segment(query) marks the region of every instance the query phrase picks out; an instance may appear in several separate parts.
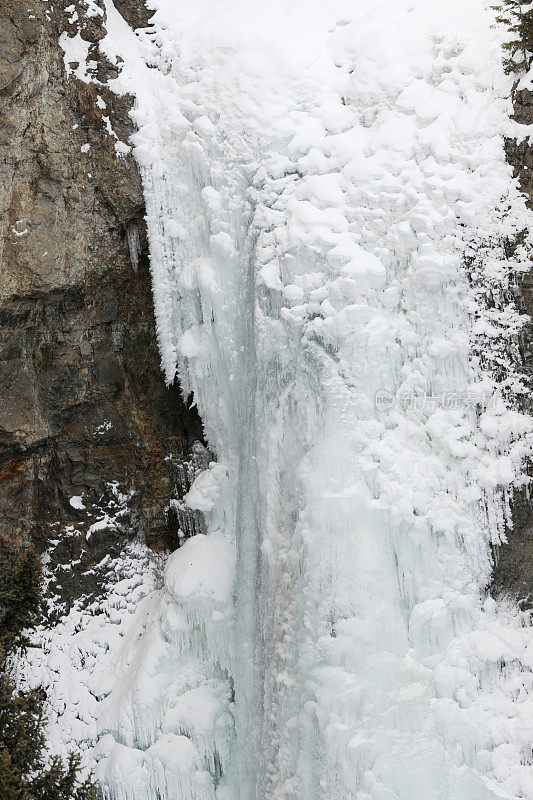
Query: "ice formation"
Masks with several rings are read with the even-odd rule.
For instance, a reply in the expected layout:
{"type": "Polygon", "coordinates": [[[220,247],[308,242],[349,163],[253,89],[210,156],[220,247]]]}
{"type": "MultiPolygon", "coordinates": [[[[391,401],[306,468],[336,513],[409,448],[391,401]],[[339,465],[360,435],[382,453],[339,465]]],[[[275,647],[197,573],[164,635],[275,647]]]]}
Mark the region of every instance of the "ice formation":
{"type": "Polygon", "coordinates": [[[190,507],[205,514],[207,535],[197,534],[168,559],[162,586],[143,600],[142,618],[113,657],[116,684],[97,706],[95,768],[108,800],[475,800],[532,797],[533,642],[527,620],[511,603],[488,596],[492,546],[502,542],[510,494],[518,482],[531,435],[530,420],[512,408],[523,387],[510,361],[521,319],[508,299],[513,274],[523,268],[521,244],[510,259],[505,246],[532,223],[505,159],[502,135],[509,115],[509,83],[501,68],[500,41],[488,0],[270,0],[153,0],[153,27],[134,34],[107,0],[107,37],[99,44],[112,61],[121,55],[121,74],[112,87],[136,95],[134,149],[144,180],[155,306],[162,362],[168,382],[178,375],[185,394],[192,392],[217,461],[197,478],[188,496],[190,507]],[[490,360],[500,366],[497,384],[490,360]]]}

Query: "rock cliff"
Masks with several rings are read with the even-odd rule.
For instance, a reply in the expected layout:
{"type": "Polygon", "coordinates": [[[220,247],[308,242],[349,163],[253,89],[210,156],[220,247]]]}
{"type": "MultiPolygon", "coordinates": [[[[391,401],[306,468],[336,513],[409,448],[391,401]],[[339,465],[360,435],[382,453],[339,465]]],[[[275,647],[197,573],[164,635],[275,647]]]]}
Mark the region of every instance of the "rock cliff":
{"type": "MultiPolygon", "coordinates": [[[[0,552],[2,561],[10,560],[21,547],[31,546],[45,552],[61,524],[73,534],[52,552],[60,563],[76,564],[55,588],[66,603],[95,589],[93,566],[122,547],[124,539],[141,530],[149,544],[158,549],[176,546],[176,520],[166,511],[170,496],[186,488],[190,467],[201,450],[202,431],[199,417],[182,402],[178,386],[165,387],[160,369],[153,316],[141,180],[128,150],[130,98],[114,96],[104,84],[114,73],[97,52],[97,42],[105,34],[105,13],[95,3],[51,4],[35,0],[0,0],[0,323],[0,552]],[[66,62],[58,40],[64,30],[78,34],[89,50],[92,81],[79,80],[73,73],[79,65],[66,62]],[[107,506],[117,508],[117,492],[123,498],[119,523],[97,528],[87,541],[85,533],[107,506]]],[[[123,2],[122,14],[135,26],[147,24],[144,5],[123,2]]]]}

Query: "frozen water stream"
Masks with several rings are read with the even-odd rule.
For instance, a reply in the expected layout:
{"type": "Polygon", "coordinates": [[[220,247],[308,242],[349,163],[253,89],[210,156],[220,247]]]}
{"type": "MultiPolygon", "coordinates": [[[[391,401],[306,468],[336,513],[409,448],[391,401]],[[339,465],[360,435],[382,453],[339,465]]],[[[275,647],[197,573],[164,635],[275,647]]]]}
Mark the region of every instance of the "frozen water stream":
{"type": "Polygon", "coordinates": [[[125,60],[115,89],[136,94],[134,146],[144,179],[155,304],[163,367],[169,382],[176,375],[199,408],[216,462],[195,481],[188,503],[206,515],[208,536],[197,535],[168,559],[164,586],[144,602],[150,622],[142,637],[128,636],[115,670],[121,677],[101,707],[97,772],[111,800],[477,800],[533,797],[531,671],[533,659],[530,631],[518,609],[488,597],[492,545],[501,542],[509,493],[519,474],[531,428],[528,420],[506,406],[503,398],[521,390],[510,365],[500,386],[481,367],[475,348],[516,347],[517,314],[509,303],[498,312],[512,269],[520,270],[521,247],[509,265],[502,246],[530,221],[505,161],[502,134],[509,111],[509,83],[501,71],[498,34],[484,0],[356,0],[346,1],[155,0],[154,28],[134,36],[108,0],[107,38],[100,44],[110,57],[125,60]],[[479,305],[484,291],[492,292],[496,311],[479,305]],[[476,280],[468,283],[465,258],[477,264],[476,280]]]}
{"type": "Polygon", "coordinates": [[[498,65],[498,41],[483,3],[391,3],[221,3],[197,3],[158,2],[152,44],[157,71],[148,96],[131,66],[137,97],[135,152],[144,174],[155,303],[163,364],[169,381],[177,371],[185,392],[192,392],[219,463],[204,480],[209,533],[201,548],[188,544],[172,558],[166,572],[170,603],[160,613],[165,657],[149,656],[159,695],[155,706],[139,691],[140,721],[151,716],[150,749],[162,747],[158,727],[194,749],[193,767],[173,786],[165,765],[179,759],[170,739],[158,761],[139,751],[146,783],[129,785],[125,772],[105,772],[127,741],[114,746],[100,765],[118,797],[135,798],[159,791],[166,797],[303,798],[307,800],[481,798],[531,791],[525,715],[528,676],[516,663],[525,654],[526,630],[504,618],[484,592],[490,572],[490,545],[503,533],[506,491],[519,467],[526,422],[498,401],[498,389],[471,356],[473,296],[463,270],[465,249],[494,243],[483,265],[489,285],[505,284],[508,268],[497,248],[523,224],[524,211],[504,160],[501,132],[507,87],[498,65]],[[235,588],[223,597],[213,590],[222,566],[214,556],[212,574],[204,568],[212,547],[236,550],[235,588]],[[195,729],[207,686],[220,702],[204,741],[195,729]],[[185,569],[205,576],[191,591],[174,577],[185,569]],[[380,390],[405,400],[380,410],[374,400],[380,390]],[[184,615],[178,637],[165,631],[176,608],[184,615]],[[178,709],[196,691],[198,704],[188,702],[189,728],[178,709]],[[411,402],[416,395],[456,400],[411,402]],[[183,678],[193,650],[195,665],[183,678]],[[504,218],[502,196],[512,208],[504,218]]]}

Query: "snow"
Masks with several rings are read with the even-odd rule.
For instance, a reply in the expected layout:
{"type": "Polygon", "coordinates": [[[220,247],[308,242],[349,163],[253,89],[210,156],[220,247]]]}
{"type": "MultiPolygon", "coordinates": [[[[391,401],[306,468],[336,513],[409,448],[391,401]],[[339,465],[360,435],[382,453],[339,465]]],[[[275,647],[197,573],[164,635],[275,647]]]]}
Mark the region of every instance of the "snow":
{"type": "Polygon", "coordinates": [[[503,132],[508,129],[510,81],[501,70],[500,34],[486,0],[348,0],[260,3],[256,0],[153,0],[153,28],[134,33],[107,0],[107,33],[99,47],[121,69],[111,88],[135,95],[133,148],[143,176],[158,338],[167,382],[178,376],[186,398],[192,391],[215,462],[197,477],[184,502],[206,515],[207,535],[198,534],[169,558],[162,585],[144,599],[113,663],[108,694],[94,711],[99,742],[93,752],[106,800],[239,800],[347,800],[481,800],[531,797],[532,636],[529,618],[508,600],[490,598],[491,547],[504,541],[513,487],[523,484],[522,465],[531,449],[532,421],[515,409],[525,385],[513,362],[523,321],[510,299],[514,281],[528,266],[528,252],[517,240],[532,221],[505,159],[503,132]],[[519,243],[512,258],[505,243],[519,243]]]}
{"type": "Polygon", "coordinates": [[[235,558],[232,545],[227,541],[214,535],[208,536],[198,534],[185,542],[183,546],[174,552],[168,560],[165,572],[165,583],[169,590],[178,600],[207,599],[226,604],[230,601],[233,587],[235,558]]]}
{"type": "Polygon", "coordinates": [[[105,420],[104,422],[96,427],[93,432],[96,435],[103,435],[113,428],[111,421],[105,420]]]}
{"type": "Polygon", "coordinates": [[[69,499],[69,503],[71,507],[77,510],[85,510],[85,505],[83,504],[83,500],[82,496],[73,496],[69,499]]]}
{"type": "Polygon", "coordinates": [[[227,471],[224,465],[215,462],[211,462],[208,469],[201,472],[197,475],[185,497],[184,501],[189,508],[200,511],[207,515],[213,510],[223,491],[225,482],[227,477],[227,471]]]}
{"type": "Polygon", "coordinates": [[[81,749],[85,769],[95,764],[92,749],[99,735],[98,721],[100,704],[116,683],[117,673],[115,663],[123,641],[132,627],[138,635],[138,626],[144,624],[146,617],[145,606],[157,585],[158,575],[157,561],[147,548],[137,544],[128,546],[117,560],[108,560],[99,566],[106,576],[106,592],[104,597],[88,602],[84,597],[54,626],[43,625],[34,632],[32,644],[24,661],[18,661],[16,665],[17,682],[21,689],[43,687],[47,694],[47,745],[51,754],[67,755],[72,748],[81,749]]]}
{"type": "Polygon", "coordinates": [[[117,139],[114,144],[115,150],[118,157],[123,157],[131,153],[131,147],[125,143],[117,139]]]}
{"type": "Polygon", "coordinates": [[[64,60],[65,70],[67,75],[73,75],[84,83],[90,83],[91,79],[87,71],[91,63],[87,61],[89,50],[89,43],[82,38],[79,32],[70,38],[67,33],[63,32],[59,38],[59,43],[64,53],[64,60]],[[77,63],[77,67],[73,69],[71,64],[77,63]]]}

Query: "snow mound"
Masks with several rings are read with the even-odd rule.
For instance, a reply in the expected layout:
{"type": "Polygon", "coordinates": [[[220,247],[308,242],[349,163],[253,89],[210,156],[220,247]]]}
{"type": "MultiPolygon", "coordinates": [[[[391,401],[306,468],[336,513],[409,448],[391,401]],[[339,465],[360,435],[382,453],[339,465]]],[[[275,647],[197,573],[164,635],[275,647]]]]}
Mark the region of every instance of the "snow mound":
{"type": "Polygon", "coordinates": [[[234,548],[231,543],[213,535],[196,534],[169,557],[165,571],[165,586],[178,601],[197,599],[205,599],[220,603],[230,602],[234,579],[235,557],[234,548]]]}

